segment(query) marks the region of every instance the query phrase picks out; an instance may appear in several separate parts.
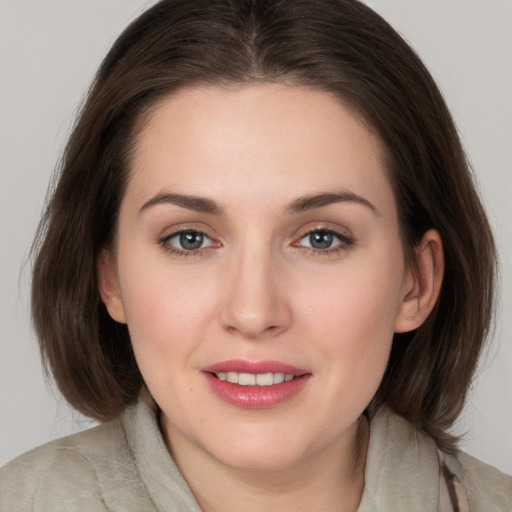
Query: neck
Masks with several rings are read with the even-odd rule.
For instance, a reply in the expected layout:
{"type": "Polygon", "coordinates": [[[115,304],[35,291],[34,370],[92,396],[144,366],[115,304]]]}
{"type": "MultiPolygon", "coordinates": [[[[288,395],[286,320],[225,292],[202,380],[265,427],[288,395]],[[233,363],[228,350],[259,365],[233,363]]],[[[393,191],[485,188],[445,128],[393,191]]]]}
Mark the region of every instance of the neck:
{"type": "Polygon", "coordinates": [[[172,434],[169,436],[165,426],[166,441],[175,461],[204,512],[213,512],[229,510],[243,510],[249,512],[276,510],[307,510],[311,512],[334,510],[341,512],[355,512],[359,505],[364,487],[364,473],[369,435],[369,427],[366,419],[362,416],[353,429],[349,443],[344,439],[335,441],[324,447],[321,451],[305,457],[292,466],[275,470],[249,470],[229,467],[215,459],[196,452],[172,434]]]}

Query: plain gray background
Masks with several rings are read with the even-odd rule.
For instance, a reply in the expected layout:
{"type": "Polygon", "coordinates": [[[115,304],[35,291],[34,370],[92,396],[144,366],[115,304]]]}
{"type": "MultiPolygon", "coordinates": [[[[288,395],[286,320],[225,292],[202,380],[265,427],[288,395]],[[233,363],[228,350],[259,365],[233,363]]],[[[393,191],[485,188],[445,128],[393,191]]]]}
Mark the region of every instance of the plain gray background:
{"type": "MultiPolygon", "coordinates": [[[[0,281],[0,465],[32,447],[91,425],[89,421],[72,413],[57,393],[53,394],[43,379],[36,340],[30,328],[29,295],[30,266],[23,267],[44,202],[48,181],[70,129],[74,115],[100,61],[125,25],[152,2],[137,0],[0,0],[0,281]]],[[[480,370],[475,387],[457,431],[467,433],[462,444],[464,450],[512,474],[512,159],[512,0],[368,0],[368,4],[384,16],[415,48],[439,83],[457,123],[477,176],[497,236],[502,265],[501,314],[490,351],[480,370]]]]}

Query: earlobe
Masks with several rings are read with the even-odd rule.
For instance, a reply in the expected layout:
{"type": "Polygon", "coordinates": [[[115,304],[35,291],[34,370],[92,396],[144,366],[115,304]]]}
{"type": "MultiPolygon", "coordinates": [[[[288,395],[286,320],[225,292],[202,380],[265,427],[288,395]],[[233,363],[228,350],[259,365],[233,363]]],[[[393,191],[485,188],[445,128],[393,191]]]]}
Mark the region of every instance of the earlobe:
{"type": "Polygon", "coordinates": [[[444,259],[442,241],[439,233],[435,230],[429,230],[424,235],[420,243],[415,250],[416,264],[411,267],[404,281],[404,287],[402,293],[402,300],[399,306],[395,323],[395,332],[407,332],[418,328],[426,319],[434,307],[439,295],[444,272],[444,259]]]}
{"type": "Polygon", "coordinates": [[[104,304],[113,320],[120,323],[126,323],[124,308],[120,291],[114,263],[110,252],[104,249],[100,253],[97,262],[97,276],[99,293],[104,304]]]}

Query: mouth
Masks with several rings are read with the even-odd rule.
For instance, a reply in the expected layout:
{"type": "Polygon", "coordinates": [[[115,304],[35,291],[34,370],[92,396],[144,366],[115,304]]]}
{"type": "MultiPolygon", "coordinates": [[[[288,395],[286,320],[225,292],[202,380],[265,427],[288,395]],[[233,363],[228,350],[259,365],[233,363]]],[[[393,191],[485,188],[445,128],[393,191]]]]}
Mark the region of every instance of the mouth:
{"type": "Polygon", "coordinates": [[[215,377],[222,381],[224,381],[242,386],[270,386],[287,382],[299,377],[293,374],[278,373],[271,373],[273,372],[256,374],[248,373],[242,373],[230,371],[231,372],[226,372],[212,373],[215,377]]]}
{"type": "Polygon", "coordinates": [[[290,365],[274,361],[252,362],[239,360],[221,362],[201,370],[210,388],[216,396],[231,405],[247,409],[261,409],[274,407],[294,397],[304,388],[312,373],[290,365]]]}

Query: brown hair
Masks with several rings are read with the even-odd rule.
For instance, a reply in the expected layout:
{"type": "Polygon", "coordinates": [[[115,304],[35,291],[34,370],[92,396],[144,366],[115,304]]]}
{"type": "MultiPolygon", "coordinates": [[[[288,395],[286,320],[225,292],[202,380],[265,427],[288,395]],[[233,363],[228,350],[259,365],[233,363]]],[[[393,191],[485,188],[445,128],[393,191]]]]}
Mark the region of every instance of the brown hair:
{"type": "Polygon", "coordinates": [[[415,53],[385,21],[366,6],[355,0],[163,0],[141,15],[119,37],[101,65],[66,148],[57,183],[42,220],[34,246],[37,255],[34,268],[32,299],[34,324],[39,337],[43,359],[66,399],[77,409],[102,421],[114,418],[137,397],[143,382],[133,355],[127,328],[112,321],[100,299],[96,279],[96,261],[101,249],[112,244],[119,207],[126,183],[134,137],[143,114],[156,102],[181,87],[200,84],[240,84],[255,81],[275,81],[308,86],[332,92],[357,109],[380,136],[386,151],[387,168],[396,194],[405,252],[410,255],[426,229],[437,228],[444,244],[445,276],[438,304],[425,323],[414,332],[395,336],[389,364],[381,385],[368,410],[371,415],[384,403],[435,438],[442,448],[454,450],[454,438],[446,431],[460,414],[492,316],[496,258],[492,235],[451,116],[435,83],[415,53]]]}

